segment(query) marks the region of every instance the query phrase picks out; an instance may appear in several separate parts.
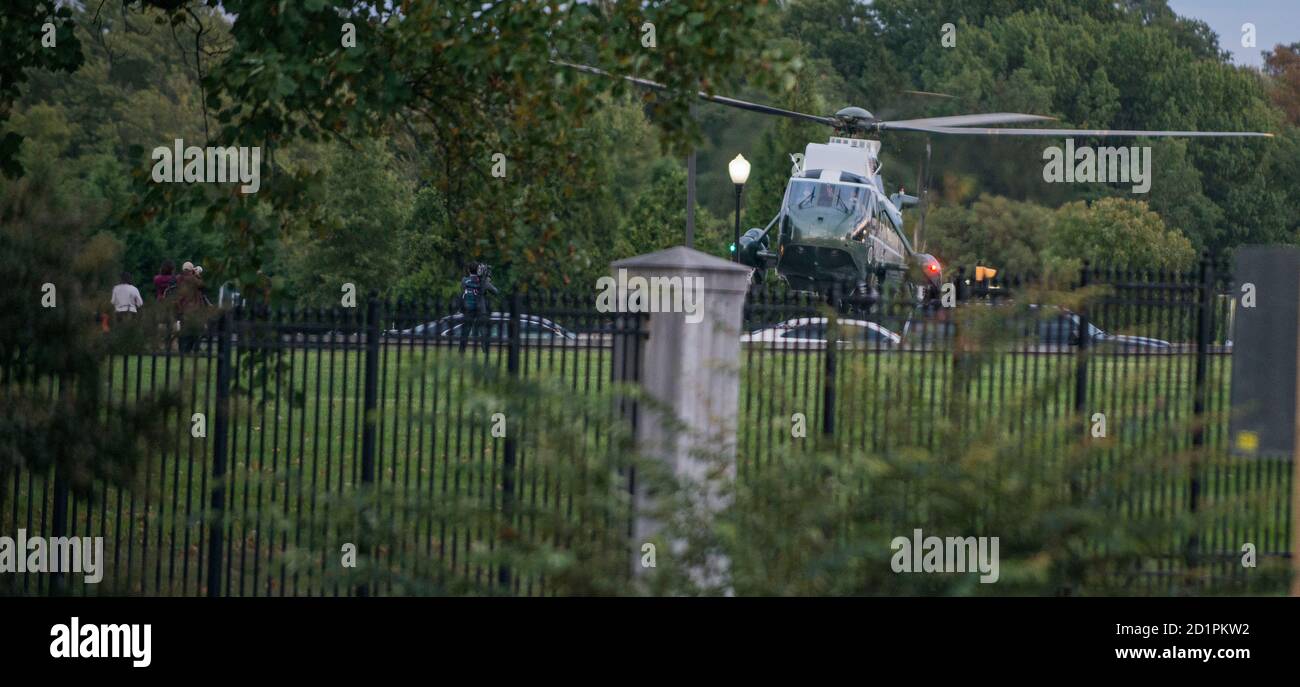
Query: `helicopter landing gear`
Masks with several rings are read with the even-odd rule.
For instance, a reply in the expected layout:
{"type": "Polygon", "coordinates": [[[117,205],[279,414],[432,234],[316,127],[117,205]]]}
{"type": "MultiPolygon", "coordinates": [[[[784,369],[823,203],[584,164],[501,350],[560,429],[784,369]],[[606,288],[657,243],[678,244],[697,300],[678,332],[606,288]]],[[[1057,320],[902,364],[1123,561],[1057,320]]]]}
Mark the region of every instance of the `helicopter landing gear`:
{"type": "Polygon", "coordinates": [[[928,289],[924,286],[910,280],[905,280],[902,284],[899,293],[900,297],[913,305],[923,305],[927,300],[927,293],[928,289]]]}
{"type": "Polygon", "coordinates": [[[867,281],[860,281],[851,289],[837,288],[826,294],[827,303],[842,314],[856,313],[861,315],[874,312],[880,300],[880,293],[877,282],[874,278],[867,281]]]}
{"type": "Polygon", "coordinates": [[[855,289],[849,295],[847,299],[850,305],[857,307],[871,309],[880,299],[880,293],[874,279],[870,282],[859,282],[855,289]]]}
{"type": "Polygon", "coordinates": [[[938,287],[929,283],[923,283],[919,284],[912,282],[908,282],[907,286],[917,307],[938,307],[941,301],[941,294],[938,287]]]}

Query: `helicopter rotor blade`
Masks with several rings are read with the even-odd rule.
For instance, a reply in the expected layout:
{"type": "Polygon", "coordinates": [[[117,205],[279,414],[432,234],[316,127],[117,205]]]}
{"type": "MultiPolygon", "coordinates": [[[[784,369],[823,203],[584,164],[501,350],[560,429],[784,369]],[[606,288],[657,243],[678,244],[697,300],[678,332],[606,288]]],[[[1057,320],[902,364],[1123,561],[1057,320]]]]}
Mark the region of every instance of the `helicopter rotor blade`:
{"type": "Polygon", "coordinates": [[[740,109],[812,122],[834,127],[837,123],[832,118],[783,109],[724,96],[711,95],[701,91],[696,94],[704,100],[740,109]]]}
{"type": "Polygon", "coordinates": [[[1055,121],[1055,117],[1018,113],[986,113],[901,120],[885,121],[878,123],[881,130],[913,126],[958,127],[987,125],[994,124],[1008,124],[1047,121],[1055,121]]]}
{"type": "MultiPolygon", "coordinates": [[[[703,91],[697,91],[696,95],[703,100],[744,110],[802,120],[835,127],[835,122],[832,118],[799,112],[724,96],[710,94],[703,91]]],[[[599,68],[556,60],[550,60],[554,64],[591,74],[614,78],[620,78],[639,86],[653,90],[665,91],[670,90],[666,85],[650,80],[637,77],[616,75],[599,68]]]]}
{"type": "Polygon", "coordinates": [[[914,95],[943,98],[946,99],[959,99],[958,97],[953,95],[942,93],[917,90],[906,89],[898,92],[905,94],[914,95]]]}
{"type": "Polygon", "coordinates": [[[877,118],[883,120],[891,120],[905,112],[911,113],[917,110],[918,98],[922,100],[929,98],[956,101],[961,99],[957,96],[944,93],[907,89],[899,89],[888,92],[896,96],[902,96],[891,100],[887,99],[881,105],[879,109],[873,111],[877,118]]]}
{"type": "MultiPolygon", "coordinates": [[[[796,119],[859,132],[908,131],[936,134],[975,136],[1072,137],[1273,137],[1272,133],[1250,132],[1144,130],[1002,128],[991,128],[980,125],[997,124],[1012,124],[1055,120],[1053,117],[1020,113],[989,113],[888,121],[877,120],[847,121],[840,117],[819,116],[728,97],[697,91],[696,95],[703,100],[744,110],[796,119]]],[[[550,63],[591,74],[622,79],[648,89],[664,91],[670,90],[665,84],[637,77],[616,75],[600,68],[552,59],[550,63]]],[[[949,97],[944,94],[916,91],[913,93],[949,97]]]]}
{"type": "Polygon", "coordinates": [[[885,122],[880,125],[881,130],[913,131],[937,134],[977,136],[1078,137],[1232,137],[1273,137],[1273,133],[1251,132],[1195,131],[1147,130],[1064,129],[969,128],[945,126],[933,126],[922,124],[910,124],[898,122],[885,122]]]}

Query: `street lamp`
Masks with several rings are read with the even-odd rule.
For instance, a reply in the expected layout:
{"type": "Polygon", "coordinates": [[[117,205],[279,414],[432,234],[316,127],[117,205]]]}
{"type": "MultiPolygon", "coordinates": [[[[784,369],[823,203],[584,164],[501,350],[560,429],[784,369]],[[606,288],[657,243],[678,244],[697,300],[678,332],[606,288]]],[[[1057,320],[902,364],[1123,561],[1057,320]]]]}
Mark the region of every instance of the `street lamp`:
{"type": "Polygon", "coordinates": [[[740,216],[742,191],[750,172],[750,164],[743,156],[738,154],[728,165],[730,177],[735,187],[736,195],[736,202],[734,236],[732,247],[733,261],[739,261],[740,216]]]}

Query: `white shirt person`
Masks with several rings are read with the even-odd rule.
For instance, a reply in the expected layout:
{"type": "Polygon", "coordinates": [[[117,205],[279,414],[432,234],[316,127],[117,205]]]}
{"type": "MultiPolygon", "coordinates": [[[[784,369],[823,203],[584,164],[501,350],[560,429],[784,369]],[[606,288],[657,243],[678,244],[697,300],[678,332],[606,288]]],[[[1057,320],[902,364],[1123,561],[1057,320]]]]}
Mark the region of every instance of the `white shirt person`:
{"type": "Polygon", "coordinates": [[[136,313],[143,302],[137,287],[130,283],[130,276],[124,273],[119,284],[115,285],[112,291],[111,301],[115,311],[136,313]]]}

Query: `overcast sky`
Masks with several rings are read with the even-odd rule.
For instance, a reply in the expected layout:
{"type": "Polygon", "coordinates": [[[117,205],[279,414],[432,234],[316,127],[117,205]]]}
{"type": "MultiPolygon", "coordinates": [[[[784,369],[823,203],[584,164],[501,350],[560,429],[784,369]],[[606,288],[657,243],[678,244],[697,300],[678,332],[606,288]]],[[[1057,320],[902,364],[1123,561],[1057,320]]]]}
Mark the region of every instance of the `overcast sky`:
{"type": "Polygon", "coordinates": [[[1276,43],[1289,44],[1300,40],[1300,0],[1169,0],[1168,4],[1176,13],[1204,21],[1219,35],[1220,46],[1231,52],[1237,64],[1263,66],[1261,51],[1271,50],[1276,43]],[[1242,47],[1242,25],[1248,22],[1254,24],[1256,33],[1256,47],[1242,47]]]}

